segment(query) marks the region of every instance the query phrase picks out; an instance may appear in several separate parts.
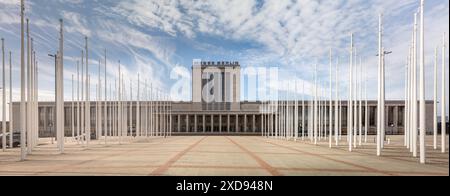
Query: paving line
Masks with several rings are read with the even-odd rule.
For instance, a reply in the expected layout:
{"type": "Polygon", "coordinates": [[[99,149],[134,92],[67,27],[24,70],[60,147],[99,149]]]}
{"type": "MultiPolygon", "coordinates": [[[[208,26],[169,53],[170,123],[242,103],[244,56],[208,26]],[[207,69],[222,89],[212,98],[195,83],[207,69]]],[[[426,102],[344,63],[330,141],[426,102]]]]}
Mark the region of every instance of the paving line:
{"type": "Polygon", "coordinates": [[[237,146],[246,153],[254,159],[261,167],[262,168],[269,172],[271,175],[275,176],[279,176],[283,175],[279,172],[273,167],[258,156],[249,150],[232,139],[228,137],[226,137],[228,140],[237,146]]]}
{"type": "Polygon", "coordinates": [[[384,171],[369,167],[353,163],[346,161],[336,159],[318,154],[315,154],[310,152],[299,150],[298,149],[283,145],[274,143],[269,141],[262,140],[269,144],[287,149],[303,153],[313,156],[328,160],[344,164],[348,165],[362,169],[366,170],[373,173],[380,173],[386,175],[393,176],[397,175],[395,174],[390,172],[384,171]]]}
{"type": "Polygon", "coordinates": [[[156,169],[148,175],[161,175],[165,172],[176,162],[183,156],[199,144],[205,139],[207,138],[205,137],[204,137],[202,138],[193,144],[192,144],[189,146],[184,150],[180,152],[167,161],[167,162],[160,167],[156,169]]]}

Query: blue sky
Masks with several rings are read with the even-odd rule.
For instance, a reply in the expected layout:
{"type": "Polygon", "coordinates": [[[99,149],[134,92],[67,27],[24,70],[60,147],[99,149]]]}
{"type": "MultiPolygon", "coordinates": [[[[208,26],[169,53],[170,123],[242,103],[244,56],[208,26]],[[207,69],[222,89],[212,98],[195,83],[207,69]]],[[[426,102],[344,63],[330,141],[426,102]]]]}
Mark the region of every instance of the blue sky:
{"type": "MultiPolygon", "coordinates": [[[[347,78],[349,38],[351,32],[355,33],[355,45],[364,65],[368,67],[369,98],[376,99],[377,33],[378,13],[384,13],[385,48],[394,52],[386,60],[387,99],[402,99],[404,95],[404,69],[412,32],[413,15],[419,4],[419,0],[324,0],[320,1],[310,0],[228,0],[201,1],[181,0],[58,0],[34,1],[28,0],[26,6],[32,34],[35,40],[40,76],[39,84],[41,100],[53,100],[54,92],[53,61],[46,55],[57,51],[58,19],[62,18],[65,22],[65,83],[66,99],[71,99],[71,77],[76,71],[76,62],[79,58],[83,45],[83,35],[89,36],[91,74],[96,76],[98,68],[98,62],[106,47],[108,58],[108,75],[113,76],[117,71],[118,60],[124,65],[127,84],[131,78],[135,86],[137,73],[160,89],[169,89],[176,82],[169,77],[174,67],[181,66],[185,69],[176,69],[177,73],[189,77],[193,59],[235,61],[239,61],[243,67],[280,67],[280,82],[291,82],[295,80],[312,81],[313,63],[318,62],[321,80],[328,80],[328,51],[332,48],[335,59],[339,57],[339,66],[341,79],[347,78]]],[[[425,10],[426,34],[427,98],[432,98],[432,72],[434,47],[441,45],[443,32],[449,32],[449,2],[440,0],[427,0],[425,10]]],[[[13,76],[14,100],[18,99],[19,37],[20,33],[19,0],[0,0],[0,37],[6,38],[6,49],[12,51],[14,68],[13,76]]],[[[341,81],[340,92],[346,97],[346,81],[341,81]]],[[[181,99],[190,100],[190,93],[181,99]]],[[[279,85],[280,90],[286,90],[284,85],[279,85]]],[[[448,64],[448,49],[446,60],[448,64]]]]}

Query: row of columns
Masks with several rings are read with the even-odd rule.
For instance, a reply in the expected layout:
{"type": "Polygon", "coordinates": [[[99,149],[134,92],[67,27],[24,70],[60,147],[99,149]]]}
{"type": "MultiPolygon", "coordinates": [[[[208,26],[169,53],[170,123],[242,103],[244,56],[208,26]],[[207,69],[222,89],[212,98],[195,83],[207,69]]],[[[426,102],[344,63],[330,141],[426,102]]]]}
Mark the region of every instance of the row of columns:
{"type": "Polygon", "coordinates": [[[178,134],[183,132],[182,127],[183,124],[182,120],[184,120],[185,128],[186,126],[185,132],[193,132],[197,133],[200,132],[207,133],[207,118],[209,115],[209,124],[211,132],[220,132],[218,133],[227,132],[231,132],[232,125],[231,124],[231,117],[234,116],[235,118],[234,127],[235,132],[251,132],[255,133],[257,129],[256,121],[257,115],[255,114],[243,114],[241,115],[237,114],[217,115],[211,114],[213,115],[207,114],[200,115],[194,114],[178,114],[177,117],[177,126],[176,124],[178,134]],[[244,121],[243,125],[245,130],[240,130],[240,120],[242,116],[244,121]],[[192,131],[190,119],[192,116],[194,119],[193,127],[193,131],[192,131]],[[199,127],[198,122],[199,116],[201,116],[202,123],[199,127]],[[249,129],[249,124],[248,119],[249,115],[251,119],[251,129],[249,129]],[[213,119],[218,116],[218,123],[213,119]],[[226,122],[222,121],[224,116],[226,118],[226,122]],[[224,122],[226,127],[226,130],[223,130],[224,122]],[[216,125],[218,125],[218,130],[215,129],[216,125]]]}

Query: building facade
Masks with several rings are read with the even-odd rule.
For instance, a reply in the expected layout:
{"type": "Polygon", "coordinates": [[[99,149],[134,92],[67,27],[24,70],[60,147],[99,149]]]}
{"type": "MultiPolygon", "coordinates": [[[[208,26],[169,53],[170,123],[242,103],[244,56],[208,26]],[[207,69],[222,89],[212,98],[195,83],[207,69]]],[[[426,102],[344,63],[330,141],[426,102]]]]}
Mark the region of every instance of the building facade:
{"type": "MultiPolygon", "coordinates": [[[[172,131],[172,135],[261,135],[263,128],[272,130],[276,129],[277,112],[267,113],[262,113],[263,102],[240,101],[241,90],[240,86],[241,80],[240,66],[238,62],[206,62],[199,60],[194,60],[192,68],[192,102],[172,102],[140,101],[140,128],[147,132],[153,129],[160,129],[164,127],[154,127],[164,124],[155,122],[166,122],[167,126],[163,128],[172,131]]],[[[405,110],[404,101],[386,101],[385,117],[386,121],[386,134],[404,134],[405,110]]],[[[39,102],[39,137],[55,137],[55,102],[39,102]]],[[[311,102],[305,100],[304,105],[300,99],[297,110],[295,110],[295,101],[287,101],[287,107],[291,108],[291,116],[293,111],[298,111],[298,133],[302,133],[303,126],[306,131],[310,126],[311,102]]],[[[77,126],[77,103],[65,102],[65,136],[72,136],[72,118],[77,126]],[[72,113],[72,105],[76,106],[72,113]]],[[[137,121],[136,117],[137,103],[133,101],[126,101],[127,109],[124,110],[124,114],[127,118],[127,127],[133,127],[127,130],[128,135],[134,135],[137,121]]],[[[377,101],[368,101],[368,116],[369,134],[376,134],[377,118],[377,101]]],[[[108,102],[107,106],[108,118],[106,122],[102,119],[102,127],[109,129],[118,121],[114,119],[115,109],[115,102],[108,102]]],[[[426,119],[427,133],[431,133],[433,128],[432,122],[433,114],[433,101],[427,101],[426,106],[427,114],[426,119]]],[[[341,114],[342,134],[346,134],[347,128],[347,101],[341,101],[342,110],[341,114]]],[[[18,130],[20,119],[20,103],[13,103],[13,129],[18,130]]],[[[96,133],[96,102],[91,102],[91,133],[96,133]]],[[[321,106],[325,106],[323,111],[324,117],[328,115],[328,101],[321,106]]],[[[323,124],[326,130],[327,125],[335,122],[325,118],[323,124]]],[[[365,126],[365,104],[362,108],[362,122],[365,126]]],[[[100,112],[104,117],[104,108],[100,112]]],[[[102,101],[102,108],[106,107],[102,101]]]]}

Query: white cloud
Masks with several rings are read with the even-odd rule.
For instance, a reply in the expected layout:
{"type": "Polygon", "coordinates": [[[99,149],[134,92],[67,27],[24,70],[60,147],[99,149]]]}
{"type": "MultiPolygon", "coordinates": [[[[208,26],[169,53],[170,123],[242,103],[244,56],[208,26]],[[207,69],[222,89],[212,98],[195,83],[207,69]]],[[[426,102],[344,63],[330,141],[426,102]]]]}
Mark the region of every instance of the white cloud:
{"type": "Polygon", "coordinates": [[[74,12],[66,11],[62,11],[62,16],[66,24],[65,25],[65,30],[70,33],[81,33],[81,34],[89,37],[91,36],[91,32],[87,26],[87,23],[86,19],[79,14],[74,12]]]}

